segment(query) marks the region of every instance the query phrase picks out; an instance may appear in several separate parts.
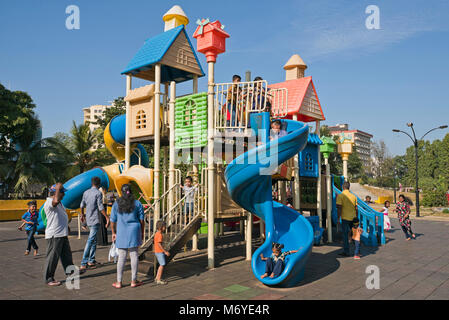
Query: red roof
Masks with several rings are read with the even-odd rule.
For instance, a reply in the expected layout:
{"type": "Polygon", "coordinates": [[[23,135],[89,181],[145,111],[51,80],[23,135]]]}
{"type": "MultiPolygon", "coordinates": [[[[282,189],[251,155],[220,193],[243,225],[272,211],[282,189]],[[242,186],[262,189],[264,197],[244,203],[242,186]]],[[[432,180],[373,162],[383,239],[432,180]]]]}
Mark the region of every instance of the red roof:
{"type": "MultiPolygon", "coordinates": [[[[219,20],[215,20],[217,21],[206,23],[203,27],[203,34],[211,31],[214,30],[217,32],[222,34],[222,37],[227,38],[228,38],[231,36],[221,28],[222,25],[219,20]]],[[[198,25],[193,35],[194,38],[196,38],[200,35],[198,33],[201,27],[201,26],[198,25]]],[[[204,19],[201,21],[204,22],[204,19]]]]}
{"type": "Polygon", "coordinates": [[[279,83],[272,84],[267,87],[275,89],[282,88],[286,88],[288,91],[288,115],[298,114],[298,120],[305,122],[309,122],[319,120],[325,120],[325,119],[311,76],[308,77],[300,78],[299,79],[289,80],[279,83]],[[315,96],[321,113],[321,117],[317,118],[299,113],[307,92],[308,87],[312,85],[313,92],[315,96]]]}

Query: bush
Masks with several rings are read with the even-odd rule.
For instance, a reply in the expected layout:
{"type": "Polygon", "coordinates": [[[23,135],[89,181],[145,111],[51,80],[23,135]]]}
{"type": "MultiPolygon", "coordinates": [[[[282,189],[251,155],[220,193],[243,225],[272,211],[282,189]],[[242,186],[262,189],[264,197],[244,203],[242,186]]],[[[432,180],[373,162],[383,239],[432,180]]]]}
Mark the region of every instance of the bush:
{"type": "Polygon", "coordinates": [[[427,190],[424,195],[422,202],[422,205],[428,207],[444,206],[447,205],[447,201],[446,192],[443,188],[438,188],[434,190],[427,190]]]}
{"type": "Polygon", "coordinates": [[[441,212],[446,213],[448,213],[449,215],[449,209],[445,209],[441,212]]]}

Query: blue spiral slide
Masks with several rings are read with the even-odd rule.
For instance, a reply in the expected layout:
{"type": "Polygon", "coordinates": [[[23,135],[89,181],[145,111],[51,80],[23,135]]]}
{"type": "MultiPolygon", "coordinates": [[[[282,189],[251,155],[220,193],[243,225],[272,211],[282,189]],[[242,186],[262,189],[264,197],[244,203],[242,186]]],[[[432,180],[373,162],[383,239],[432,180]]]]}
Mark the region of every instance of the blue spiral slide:
{"type": "Polygon", "coordinates": [[[309,127],[301,122],[281,119],[282,125],[286,125],[287,135],[252,149],[233,160],[226,168],[225,175],[228,190],[233,200],[243,208],[265,221],[265,241],[254,253],[252,259],[252,269],[255,276],[263,283],[270,286],[287,287],[293,286],[303,279],[306,262],[311,253],[313,244],[313,230],[311,224],[298,212],[272,200],[272,184],[271,175],[261,171],[269,169],[270,164],[279,165],[297,154],[307,145],[309,127]],[[261,252],[266,258],[272,254],[272,242],[283,243],[285,251],[301,249],[297,253],[287,256],[285,262],[285,268],[280,276],[275,278],[261,278],[265,271],[265,262],[260,259],[261,252]]]}

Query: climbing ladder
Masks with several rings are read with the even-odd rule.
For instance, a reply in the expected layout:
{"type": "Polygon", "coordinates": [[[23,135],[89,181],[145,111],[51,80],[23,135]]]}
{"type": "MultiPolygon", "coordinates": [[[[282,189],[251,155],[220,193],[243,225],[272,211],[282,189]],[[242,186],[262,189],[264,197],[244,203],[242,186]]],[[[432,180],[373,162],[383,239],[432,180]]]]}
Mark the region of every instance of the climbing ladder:
{"type": "Polygon", "coordinates": [[[158,220],[165,221],[167,227],[164,236],[164,241],[163,246],[171,254],[167,259],[167,263],[178,253],[200,228],[202,218],[206,215],[205,200],[206,191],[204,185],[198,184],[193,191],[195,194],[194,211],[189,216],[185,214],[184,207],[186,195],[181,196],[180,171],[177,175],[176,183],[169,189],[156,201],[149,205],[145,211],[146,219],[146,224],[143,243],[139,250],[139,257],[141,261],[139,267],[139,271],[143,273],[148,274],[155,265],[154,256],[149,254],[154,250],[153,246],[154,236],[156,232],[155,226],[157,222],[154,217],[154,209],[159,205],[161,216],[158,220]],[[169,205],[171,201],[174,205],[169,205]]]}

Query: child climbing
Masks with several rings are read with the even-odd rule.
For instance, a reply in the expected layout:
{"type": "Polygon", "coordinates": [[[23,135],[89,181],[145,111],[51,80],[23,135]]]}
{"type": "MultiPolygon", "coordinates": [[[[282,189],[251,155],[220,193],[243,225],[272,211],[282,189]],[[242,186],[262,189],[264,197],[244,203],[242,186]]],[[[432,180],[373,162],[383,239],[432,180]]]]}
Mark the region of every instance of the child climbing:
{"type": "Polygon", "coordinates": [[[181,187],[185,196],[184,210],[184,214],[186,218],[186,223],[193,217],[194,209],[194,205],[195,193],[198,187],[193,185],[193,179],[191,176],[187,176],[184,181],[184,185],[181,185],[181,187]]]}
{"type": "Polygon", "coordinates": [[[166,259],[165,257],[170,255],[170,253],[164,249],[162,245],[163,241],[163,233],[165,232],[166,228],[166,224],[163,220],[159,220],[156,225],[157,231],[154,237],[154,251],[159,264],[159,266],[156,277],[156,283],[160,285],[166,285],[168,281],[161,280],[164,268],[166,264],[166,259]]]}
{"type": "Polygon", "coordinates": [[[38,216],[37,205],[36,201],[30,201],[26,204],[28,205],[28,210],[22,217],[22,225],[17,229],[22,230],[23,226],[26,225],[25,229],[27,234],[27,247],[24,255],[29,255],[32,246],[34,250],[34,256],[38,255],[38,246],[35,240],[34,235],[36,231],[38,224],[38,216]]]}
{"type": "Polygon", "coordinates": [[[300,250],[294,250],[282,252],[284,245],[279,243],[273,242],[272,245],[272,255],[269,257],[264,257],[262,253],[260,256],[261,260],[266,261],[265,274],[261,276],[262,279],[268,276],[272,278],[278,277],[281,274],[285,267],[284,262],[286,256],[299,251],[300,250]]]}
{"type": "Polygon", "coordinates": [[[355,246],[354,254],[354,258],[355,260],[359,260],[360,258],[360,237],[363,231],[359,226],[359,220],[357,217],[353,219],[352,234],[352,238],[354,242],[355,246]]]}

